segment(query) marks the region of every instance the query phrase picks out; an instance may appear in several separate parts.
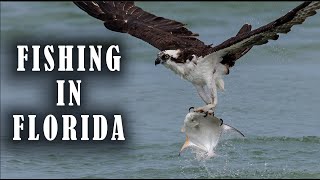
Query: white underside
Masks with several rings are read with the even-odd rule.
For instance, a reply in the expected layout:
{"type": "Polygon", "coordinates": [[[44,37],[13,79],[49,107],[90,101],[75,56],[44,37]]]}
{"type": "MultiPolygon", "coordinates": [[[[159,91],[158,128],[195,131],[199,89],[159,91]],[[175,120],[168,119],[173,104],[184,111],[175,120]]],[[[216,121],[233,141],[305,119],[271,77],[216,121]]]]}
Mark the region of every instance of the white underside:
{"type": "Polygon", "coordinates": [[[194,57],[192,61],[188,61],[185,63],[176,63],[172,61],[168,60],[164,65],[166,67],[170,69],[182,78],[192,83],[196,88],[200,96],[206,104],[211,105],[206,107],[200,107],[205,111],[212,109],[217,105],[217,89],[224,90],[224,82],[222,78],[228,72],[227,67],[220,63],[222,59],[217,53],[214,53],[204,57],[197,57],[199,58],[194,57]]]}

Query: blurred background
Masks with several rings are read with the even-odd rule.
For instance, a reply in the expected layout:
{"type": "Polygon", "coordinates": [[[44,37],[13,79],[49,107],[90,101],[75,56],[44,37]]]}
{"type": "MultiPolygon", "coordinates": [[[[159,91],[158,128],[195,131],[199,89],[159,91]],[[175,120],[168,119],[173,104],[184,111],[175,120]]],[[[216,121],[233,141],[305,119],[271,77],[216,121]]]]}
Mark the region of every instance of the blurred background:
{"type": "MultiPolygon", "coordinates": [[[[319,14],[309,18],[301,25],[296,26],[286,35],[281,35],[277,41],[271,41],[266,45],[254,47],[251,51],[239,60],[225,79],[225,92],[220,92],[215,116],[224,119],[225,123],[237,128],[246,135],[244,139],[235,135],[225,134],[216,149],[217,157],[206,161],[198,161],[190,149],[179,157],[177,156],[186,136],[179,131],[190,106],[201,106],[203,103],[192,84],[181,79],[163,66],[154,67],[157,49],[146,43],[127,34],[118,33],[107,30],[101,22],[89,16],[71,2],[1,2],[1,163],[1,178],[320,178],[319,150],[320,140],[320,123],[319,119],[320,99],[319,93],[320,83],[320,55],[319,14]],[[17,113],[24,108],[47,114],[54,105],[52,100],[55,77],[49,76],[27,76],[19,78],[13,76],[11,72],[17,70],[12,62],[17,60],[12,58],[12,43],[22,43],[33,38],[49,44],[56,40],[75,40],[101,43],[113,41],[116,37],[121,42],[125,56],[121,61],[123,68],[121,75],[103,74],[83,78],[86,97],[80,108],[73,110],[85,114],[87,108],[100,112],[104,110],[111,118],[115,112],[123,112],[126,132],[126,142],[122,144],[100,143],[44,142],[11,142],[12,111],[17,113]]],[[[207,43],[216,45],[236,34],[243,24],[250,23],[254,29],[270,22],[283,15],[302,2],[137,2],[136,5],[153,14],[176,20],[187,24],[187,28],[200,35],[199,39],[207,43]]]]}

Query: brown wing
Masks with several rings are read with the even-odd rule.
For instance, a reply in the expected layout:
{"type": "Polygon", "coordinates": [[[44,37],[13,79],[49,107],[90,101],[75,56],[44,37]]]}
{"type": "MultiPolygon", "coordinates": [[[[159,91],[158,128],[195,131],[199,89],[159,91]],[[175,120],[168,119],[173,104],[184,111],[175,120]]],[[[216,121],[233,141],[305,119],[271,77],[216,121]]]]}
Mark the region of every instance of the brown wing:
{"type": "Polygon", "coordinates": [[[203,42],[195,37],[199,35],[193,33],[189,30],[184,27],[186,25],[179,22],[161,17],[159,17],[145,11],[138,7],[134,5],[134,2],[108,1],[73,1],[77,6],[92,16],[103,21],[106,28],[110,30],[123,33],[127,33],[144,41],[161,50],[175,49],[182,48],[203,48],[207,47],[203,42]]]}
{"type": "MultiPolygon", "coordinates": [[[[246,48],[241,51],[236,52],[232,53],[230,53],[224,56],[222,61],[220,62],[223,64],[229,66],[227,67],[231,67],[233,66],[235,61],[240,58],[248,52],[253,46],[253,45],[246,48]]],[[[252,26],[248,24],[246,24],[242,26],[242,27],[239,31],[236,36],[240,36],[246,33],[251,31],[252,26]]]]}
{"type": "MultiPolygon", "coordinates": [[[[242,33],[236,36],[231,38],[220,44],[212,48],[210,53],[216,52],[222,53],[219,55],[228,57],[228,56],[241,53],[242,52],[246,52],[246,48],[247,49],[255,45],[259,45],[266,44],[270,40],[277,40],[279,36],[278,33],[288,33],[293,25],[300,24],[304,22],[307,17],[312,16],[316,14],[316,10],[320,8],[320,2],[319,1],[315,2],[305,2],[295,8],[289,12],[285,15],[274,21],[266,25],[252,31],[242,33]]],[[[229,58],[232,60],[225,60],[221,62],[232,67],[237,58],[229,58]]]]}

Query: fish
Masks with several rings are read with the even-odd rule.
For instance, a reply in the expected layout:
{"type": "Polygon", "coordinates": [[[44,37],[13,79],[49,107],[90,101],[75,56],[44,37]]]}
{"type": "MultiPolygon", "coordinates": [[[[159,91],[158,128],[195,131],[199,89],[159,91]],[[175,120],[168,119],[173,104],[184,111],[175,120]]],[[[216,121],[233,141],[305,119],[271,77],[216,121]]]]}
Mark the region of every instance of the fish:
{"type": "Polygon", "coordinates": [[[189,147],[194,147],[206,153],[209,158],[215,156],[214,150],[218,143],[220,139],[222,133],[227,130],[232,130],[238,133],[243,137],[245,137],[243,133],[231,126],[224,123],[222,119],[216,117],[212,114],[206,114],[198,112],[194,112],[192,111],[187,114],[184,120],[184,123],[181,129],[181,132],[185,132],[186,136],[186,140],[181,149],[178,156],[180,156],[183,150],[189,147]]]}

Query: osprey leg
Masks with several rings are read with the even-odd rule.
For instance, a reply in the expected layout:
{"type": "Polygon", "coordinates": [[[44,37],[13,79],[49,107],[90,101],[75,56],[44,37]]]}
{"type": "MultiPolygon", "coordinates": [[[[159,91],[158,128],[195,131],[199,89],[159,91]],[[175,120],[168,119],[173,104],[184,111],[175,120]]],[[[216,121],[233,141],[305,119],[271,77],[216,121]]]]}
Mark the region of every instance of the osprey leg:
{"type": "MultiPolygon", "coordinates": [[[[216,84],[214,79],[213,78],[210,82],[208,87],[210,95],[210,99],[209,103],[207,102],[206,101],[207,105],[200,107],[195,109],[195,112],[201,112],[210,113],[214,114],[214,110],[216,106],[218,101],[217,100],[217,89],[216,84]]],[[[208,94],[208,92],[206,95],[207,98],[208,94]]]]}
{"type": "Polygon", "coordinates": [[[204,86],[196,85],[195,84],[198,93],[199,95],[206,104],[210,104],[211,101],[209,96],[207,94],[204,86]]]}

